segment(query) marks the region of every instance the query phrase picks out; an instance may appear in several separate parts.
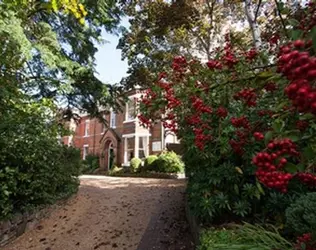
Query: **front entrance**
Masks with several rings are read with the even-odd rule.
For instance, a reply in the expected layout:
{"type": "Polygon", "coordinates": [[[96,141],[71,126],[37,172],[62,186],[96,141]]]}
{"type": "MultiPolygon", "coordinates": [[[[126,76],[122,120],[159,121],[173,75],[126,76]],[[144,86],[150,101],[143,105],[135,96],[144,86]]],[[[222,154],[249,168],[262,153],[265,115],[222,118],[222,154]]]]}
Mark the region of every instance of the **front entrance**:
{"type": "Polygon", "coordinates": [[[117,153],[117,147],[113,141],[113,140],[109,138],[109,139],[106,140],[104,144],[104,150],[103,148],[104,155],[103,153],[104,157],[103,165],[106,171],[110,170],[116,165],[117,153]]]}
{"type": "Polygon", "coordinates": [[[113,143],[110,143],[108,150],[108,169],[111,170],[114,166],[114,162],[115,156],[114,152],[113,143]]]}

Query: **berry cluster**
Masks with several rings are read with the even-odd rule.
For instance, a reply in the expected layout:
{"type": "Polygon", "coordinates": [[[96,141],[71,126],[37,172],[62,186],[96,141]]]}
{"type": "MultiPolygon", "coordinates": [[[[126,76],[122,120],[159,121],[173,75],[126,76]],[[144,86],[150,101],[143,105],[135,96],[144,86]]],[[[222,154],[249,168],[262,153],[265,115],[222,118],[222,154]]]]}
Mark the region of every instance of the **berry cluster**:
{"type": "Polygon", "coordinates": [[[255,132],[253,135],[256,140],[259,141],[260,141],[264,139],[264,135],[263,134],[259,132],[255,132]]]}
{"type": "Polygon", "coordinates": [[[314,188],[316,185],[316,176],[310,173],[297,173],[296,176],[302,183],[304,183],[308,186],[312,188],[314,188]]]}
{"type": "Polygon", "coordinates": [[[223,107],[219,107],[216,112],[216,113],[218,117],[223,118],[227,117],[228,113],[226,109],[223,107]]]}
{"type": "Polygon", "coordinates": [[[282,168],[287,164],[287,159],[281,156],[285,155],[296,156],[300,156],[296,149],[296,145],[289,139],[283,139],[281,140],[275,141],[268,144],[268,149],[272,153],[266,152],[261,152],[256,155],[253,159],[253,164],[257,166],[258,168],[256,172],[256,175],[259,181],[269,188],[273,188],[279,190],[284,193],[287,192],[287,188],[289,181],[293,178],[293,174],[285,173],[282,168]]]}
{"type": "Polygon", "coordinates": [[[301,19],[300,24],[298,28],[306,32],[307,31],[311,30],[316,24],[316,14],[315,16],[316,8],[316,4],[314,1],[310,1],[310,2],[306,4],[307,10],[308,11],[307,13],[305,12],[301,19]]]}
{"type": "Polygon", "coordinates": [[[245,58],[250,62],[252,61],[257,57],[258,53],[255,48],[251,48],[250,50],[245,53],[245,58]]]}
{"type": "Polygon", "coordinates": [[[199,113],[212,113],[212,109],[206,105],[204,103],[202,99],[198,97],[194,96],[189,99],[191,99],[193,108],[199,113]]]}
{"type": "Polygon", "coordinates": [[[298,250],[314,250],[316,249],[316,245],[315,242],[312,242],[312,234],[310,233],[306,233],[299,237],[297,237],[297,244],[295,245],[295,249],[298,250]]]}
{"type": "Polygon", "coordinates": [[[244,151],[244,146],[248,143],[249,131],[247,130],[236,130],[236,132],[235,132],[238,139],[239,140],[233,140],[233,139],[229,141],[229,143],[235,153],[239,155],[243,155],[244,151]]]}
{"type": "Polygon", "coordinates": [[[169,83],[161,80],[159,81],[155,84],[166,91],[169,91],[167,90],[171,89],[172,85],[169,83]]]}
{"type": "Polygon", "coordinates": [[[273,113],[273,111],[269,110],[260,110],[257,112],[259,116],[264,117],[262,116],[267,116],[272,117],[273,113]]]}
{"type": "Polygon", "coordinates": [[[202,123],[200,116],[201,115],[195,114],[193,115],[186,118],[188,119],[186,119],[188,124],[191,125],[198,125],[202,123]]]}
{"type": "Polygon", "coordinates": [[[270,46],[276,45],[280,39],[280,36],[277,34],[275,34],[270,37],[269,42],[270,46]]]}
{"type": "Polygon", "coordinates": [[[239,155],[243,155],[244,154],[244,150],[243,148],[246,143],[246,141],[242,141],[230,140],[229,143],[234,152],[239,155]]]}
{"type": "Polygon", "coordinates": [[[311,46],[310,42],[306,42],[302,40],[297,40],[292,43],[287,44],[281,48],[280,55],[278,59],[278,71],[285,75],[291,82],[286,88],[285,91],[292,103],[298,110],[300,112],[310,112],[316,115],[316,90],[311,83],[316,79],[316,57],[310,56],[309,52],[301,50],[307,49],[311,46]]]}
{"type": "Polygon", "coordinates": [[[215,69],[222,69],[223,66],[220,61],[216,60],[209,60],[207,63],[208,68],[212,70],[215,69]]]}
{"type": "Polygon", "coordinates": [[[150,89],[149,89],[145,91],[144,95],[141,96],[140,100],[136,100],[136,102],[140,102],[146,106],[146,107],[150,107],[152,105],[153,99],[154,101],[157,97],[157,94],[150,89]]]}
{"type": "Polygon", "coordinates": [[[178,129],[177,128],[177,122],[173,119],[169,120],[167,120],[163,121],[163,124],[164,128],[171,129],[169,130],[175,133],[177,133],[178,129]]]}
{"type": "Polygon", "coordinates": [[[275,83],[273,82],[268,82],[264,87],[264,89],[268,92],[273,92],[278,89],[277,88],[277,87],[275,83]]]}
{"type": "Polygon", "coordinates": [[[181,101],[174,96],[174,90],[172,89],[168,89],[165,94],[165,98],[167,101],[167,107],[168,109],[172,109],[177,107],[181,105],[182,103],[181,101]]]}
{"type": "Polygon", "coordinates": [[[188,64],[186,58],[182,56],[177,56],[173,59],[172,68],[173,70],[181,73],[184,73],[188,64]]]}
{"type": "Polygon", "coordinates": [[[238,92],[234,95],[234,99],[239,100],[241,100],[245,102],[248,107],[256,106],[256,102],[257,96],[254,89],[244,89],[238,92]]]}
{"type": "Polygon", "coordinates": [[[206,143],[212,139],[211,135],[203,133],[205,132],[205,129],[203,128],[194,128],[193,131],[195,135],[195,140],[194,142],[197,148],[198,148],[202,151],[204,148],[206,143]]]}
{"type": "Polygon", "coordinates": [[[232,49],[232,47],[231,43],[227,43],[224,48],[224,56],[222,58],[223,63],[229,68],[231,68],[239,62],[239,61],[236,57],[232,49]]]}
{"type": "Polygon", "coordinates": [[[245,116],[241,116],[243,117],[235,118],[236,117],[231,118],[231,121],[232,125],[236,128],[242,128],[249,129],[250,127],[249,121],[245,116]]]}
{"type": "Polygon", "coordinates": [[[158,76],[158,81],[159,81],[163,79],[167,78],[167,73],[165,72],[160,72],[158,76]]]}
{"type": "Polygon", "coordinates": [[[309,122],[307,121],[302,121],[300,120],[296,122],[296,128],[300,130],[302,132],[306,130],[309,126],[309,122]]]}
{"type": "Polygon", "coordinates": [[[136,117],[138,117],[140,124],[140,125],[145,127],[146,128],[151,128],[152,126],[152,121],[146,117],[142,114],[140,114],[136,117]]]}

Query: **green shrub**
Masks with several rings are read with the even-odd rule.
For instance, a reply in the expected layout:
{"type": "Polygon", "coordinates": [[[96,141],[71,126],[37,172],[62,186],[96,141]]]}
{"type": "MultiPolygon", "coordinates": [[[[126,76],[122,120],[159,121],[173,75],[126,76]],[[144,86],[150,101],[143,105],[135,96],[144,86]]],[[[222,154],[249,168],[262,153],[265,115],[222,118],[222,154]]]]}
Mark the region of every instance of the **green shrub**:
{"type": "Polygon", "coordinates": [[[99,157],[95,155],[87,155],[85,160],[82,161],[82,168],[81,172],[84,174],[89,174],[93,172],[95,170],[99,168],[99,157]]]}
{"type": "Polygon", "coordinates": [[[54,203],[57,200],[68,196],[76,192],[79,184],[78,176],[80,169],[80,151],[74,148],[61,145],[56,137],[60,134],[60,127],[49,117],[52,113],[41,107],[37,103],[35,104],[16,106],[4,112],[0,117],[0,125],[1,123],[0,135],[0,219],[4,219],[10,217],[13,213],[25,211],[41,205],[54,203]]]}
{"type": "Polygon", "coordinates": [[[297,235],[301,235],[307,233],[316,232],[316,193],[308,193],[302,196],[295,201],[292,205],[286,209],[286,225],[288,229],[297,235]]]}
{"type": "Polygon", "coordinates": [[[160,154],[158,158],[155,162],[156,163],[158,172],[169,173],[183,173],[184,171],[184,164],[180,158],[176,153],[172,152],[166,152],[161,154],[160,154]]]}
{"type": "Polygon", "coordinates": [[[131,172],[136,172],[138,171],[140,167],[142,162],[141,159],[137,158],[133,158],[132,160],[131,158],[130,165],[131,172]]]}
{"type": "Polygon", "coordinates": [[[109,170],[108,174],[110,175],[114,175],[120,173],[122,173],[124,171],[123,168],[116,166],[113,167],[113,168],[109,170]]]}
{"type": "Polygon", "coordinates": [[[144,166],[144,171],[155,171],[155,170],[157,167],[156,160],[157,162],[158,156],[156,155],[149,155],[146,159],[145,157],[144,166]]]}

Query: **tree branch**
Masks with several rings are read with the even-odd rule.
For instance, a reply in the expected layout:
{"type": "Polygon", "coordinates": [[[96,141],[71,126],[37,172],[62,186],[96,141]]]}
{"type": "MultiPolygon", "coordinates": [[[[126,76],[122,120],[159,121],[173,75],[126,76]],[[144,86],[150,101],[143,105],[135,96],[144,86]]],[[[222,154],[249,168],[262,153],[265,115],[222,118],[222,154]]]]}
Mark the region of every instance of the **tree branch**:
{"type": "Polygon", "coordinates": [[[286,27],[284,20],[282,17],[282,15],[280,11],[278,1],[276,0],[274,0],[276,5],[277,10],[279,18],[280,18],[284,31],[287,38],[289,38],[286,27]]]}
{"type": "Polygon", "coordinates": [[[209,10],[210,20],[210,25],[212,28],[213,22],[213,12],[216,1],[217,0],[213,0],[210,6],[210,2],[207,0],[206,3],[209,10]]]}
{"type": "Polygon", "coordinates": [[[258,6],[255,14],[254,21],[256,22],[258,15],[259,10],[262,2],[262,0],[259,0],[258,6]]]}
{"type": "Polygon", "coordinates": [[[213,0],[210,6],[210,2],[207,0],[206,3],[209,11],[210,21],[210,26],[207,31],[208,35],[207,42],[208,47],[207,56],[210,61],[210,54],[209,56],[210,51],[208,50],[210,50],[211,36],[211,31],[213,28],[213,14],[214,8],[216,1],[217,0],[213,0]]]}
{"type": "Polygon", "coordinates": [[[199,40],[202,46],[205,50],[205,51],[207,54],[208,60],[210,60],[209,49],[209,47],[201,37],[194,31],[193,30],[192,28],[191,30],[192,34],[199,40]]]}

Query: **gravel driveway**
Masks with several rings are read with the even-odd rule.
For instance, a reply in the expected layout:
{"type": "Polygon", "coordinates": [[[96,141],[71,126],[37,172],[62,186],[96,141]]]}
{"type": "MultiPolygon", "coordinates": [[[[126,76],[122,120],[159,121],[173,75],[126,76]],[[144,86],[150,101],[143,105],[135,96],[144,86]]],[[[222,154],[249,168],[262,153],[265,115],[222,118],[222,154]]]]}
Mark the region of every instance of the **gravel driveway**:
{"type": "Polygon", "coordinates": [[[193,249],[192,242],[184,212],[184,200],[185,180],[173,180],[130,178],[116,178],[100,176],[82,176],[78,195],[72,199],[64,206],[57,209],[35,229],[26,233],[4,248],[6,250],[22,250],[26,249],[47,250],[65,250],[80,249],[85,250],[96,249],[139,250],[162,249],[170,250],[193,249]]]}

